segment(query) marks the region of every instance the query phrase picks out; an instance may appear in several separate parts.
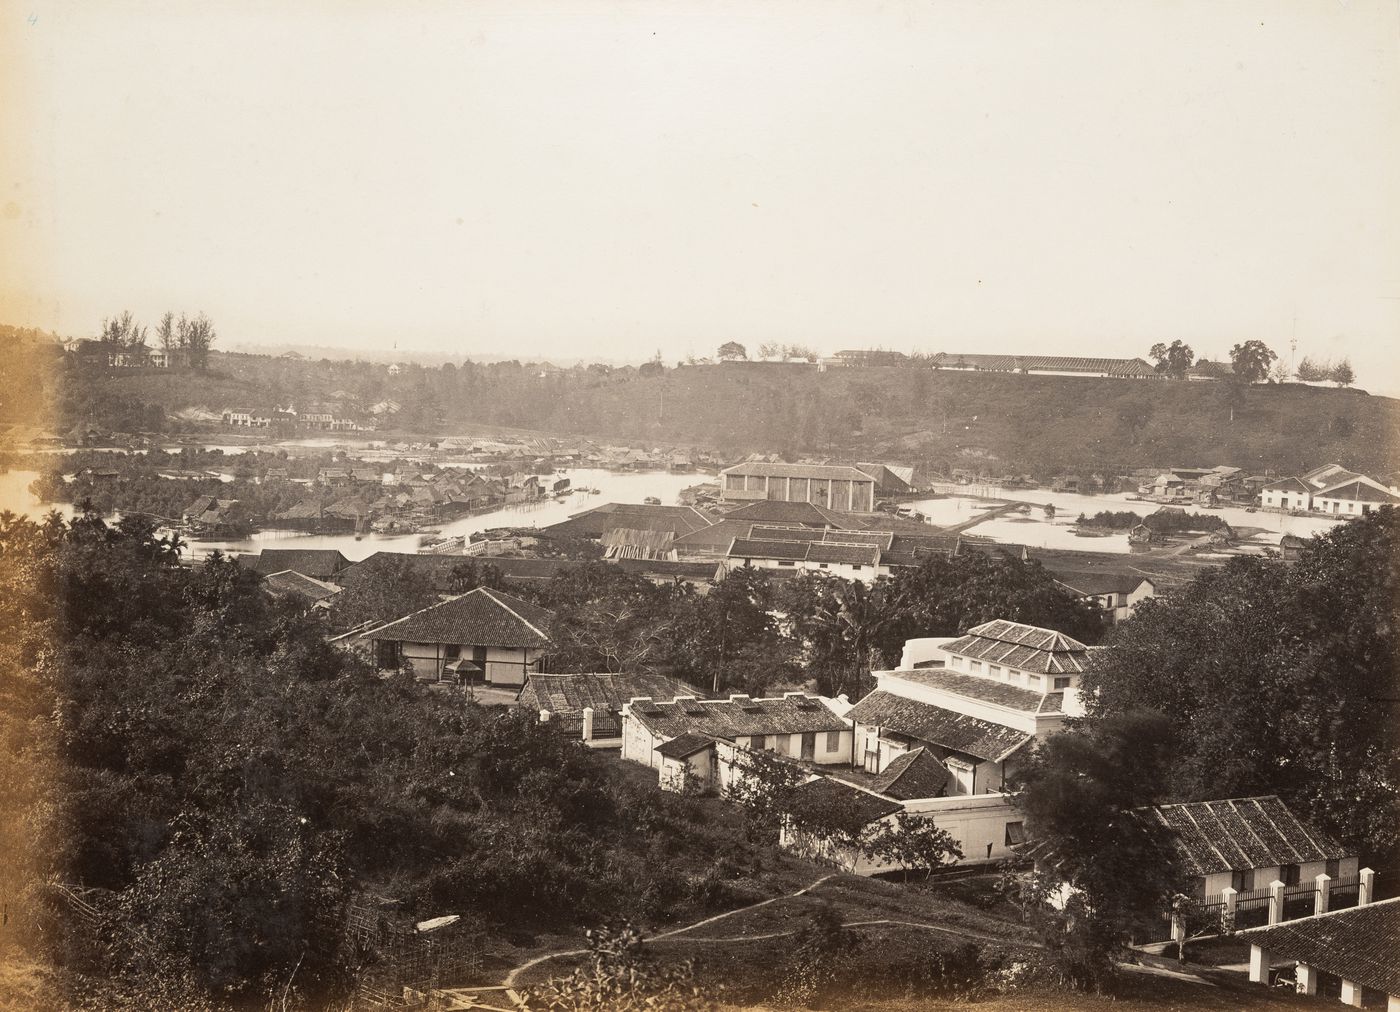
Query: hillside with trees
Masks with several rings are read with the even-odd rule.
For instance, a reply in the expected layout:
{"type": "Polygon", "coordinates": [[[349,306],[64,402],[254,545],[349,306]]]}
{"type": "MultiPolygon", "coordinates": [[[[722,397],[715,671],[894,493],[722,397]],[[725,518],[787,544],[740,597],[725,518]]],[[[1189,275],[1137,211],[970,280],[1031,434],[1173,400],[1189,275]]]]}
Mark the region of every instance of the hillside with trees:
{"type": "Polygon", "coordinates": [[[193,427],[176,415],[190,408],[268,410],[280,404],[335,403],[352,412],[390,398],[403,406],[387,425],[397,432],[440,435],[503,427],[615,441],[704,445],[736,454],[758,450],[789,455],[876,455],[921,463],[939,472],[960,466],[989,474],[1026,473],[1045,478],[1065,470],[1111,474],[1142,465],[1229,463],[1250,470],[1294,472],[1332,460],[1365,473],[1384,473],[1400,467],[1400,402],[1356,390],[1283,383],[1153,381],[937,371],[914,361],[902,367],[819,369],[799,364],[756,362],[615,368],[598,364],[567,369],[517,362],[447,364],[432,368],[405,362],[394,375],[380,363],[302,360],[210,352],[208,371],[82,369],[62,357],[36,356],[28,371],[25,402],[42,399],[57,430],[91,422],[112,431],[176,431],[193,427]]]}

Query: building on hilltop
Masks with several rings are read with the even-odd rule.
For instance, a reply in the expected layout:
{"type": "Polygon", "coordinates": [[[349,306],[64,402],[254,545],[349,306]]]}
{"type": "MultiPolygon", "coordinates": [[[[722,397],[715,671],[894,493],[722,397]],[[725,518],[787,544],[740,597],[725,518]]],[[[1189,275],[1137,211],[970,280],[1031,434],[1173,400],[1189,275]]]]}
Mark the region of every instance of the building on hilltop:
{"type": "Polygon", "coordinates": [[[849,349],[836,352],[821,363],[824,368],[851,368],[898,367],[910,364],[909,355],[899,351],[876,349],[849,349]]]}
{"type": "Polygon", "coordinates": [[[1141,358],[1130,359],[1056,356],[1022,356],[983,354],[957,354],[939,353],[930,361],[933,368],[940,370],[1007,373],[1029,375],[1066,376],[1082,376],[1127,379],[1160,379],[1164,376],[1141,358]]]}

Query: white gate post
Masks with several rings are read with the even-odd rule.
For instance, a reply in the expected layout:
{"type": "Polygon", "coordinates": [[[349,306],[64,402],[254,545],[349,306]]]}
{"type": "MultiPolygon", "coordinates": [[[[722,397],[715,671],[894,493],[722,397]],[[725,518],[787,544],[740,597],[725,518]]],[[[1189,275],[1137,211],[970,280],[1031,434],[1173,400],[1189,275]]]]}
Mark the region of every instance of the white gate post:
{"type": "Polygon", "coordinates": [[[1236,925],[1237,891],[1232,887],[1226,887],[1221,893],[1223,904],[1220,922],[1220,934],[1233,934],[1236,925]]]}

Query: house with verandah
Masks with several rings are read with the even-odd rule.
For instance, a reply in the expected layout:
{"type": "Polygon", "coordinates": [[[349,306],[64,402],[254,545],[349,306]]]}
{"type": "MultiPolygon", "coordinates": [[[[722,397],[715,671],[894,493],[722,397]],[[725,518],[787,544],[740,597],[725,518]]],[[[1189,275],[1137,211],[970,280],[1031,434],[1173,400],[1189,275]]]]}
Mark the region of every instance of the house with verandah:
{"type": "Polygon", "coordinates": [[[467,593],[420,610],[366,632],[362,638],[371,640],[374,660],[379,669],[391,669],[410,665],[417,680],[521,688],[531,673],[538,672],[552,640],[555,613],[501,591],[479,587],[467,593]]]}

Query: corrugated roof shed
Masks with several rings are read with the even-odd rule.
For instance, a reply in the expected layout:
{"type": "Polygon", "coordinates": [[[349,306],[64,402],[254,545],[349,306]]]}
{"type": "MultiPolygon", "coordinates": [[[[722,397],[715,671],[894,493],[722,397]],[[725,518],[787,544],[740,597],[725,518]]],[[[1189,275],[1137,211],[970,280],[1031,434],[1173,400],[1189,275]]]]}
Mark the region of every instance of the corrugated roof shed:
{"type": "Polygon", "coordinates": [[[1033,736],[1022,731],[877,689],[856,704],[847,716],[861,725],[879,726],[912,738],[988,761],[1000,761],[1026,744],[1033,736]]]}
{"type": "Polygon", "coordinates": [[[674,532],[668,529],[658,530],[642,530],[620,527],[605,531],[600,540],[606,550],[605,557],[610,559],[617,558],[648,559],[669,558],[674,552],[674,532]]]}
{"type": "Polygon", "coordinates": [[[370,634],[373,639],[411,642],[516,647],[544,647],[549,645],[554,613],[500,591],[479,587],[461,596],[421,610],[373,630],[370,634]]]}
{"type": "Polygon", "coordinates": [[[1246,929],[1237,933],[1240,939],[1268,949],[1272,961],[1294,960],[1388,995],[1400,995],[1400,897],[1265,927],[1246,929]]]}

